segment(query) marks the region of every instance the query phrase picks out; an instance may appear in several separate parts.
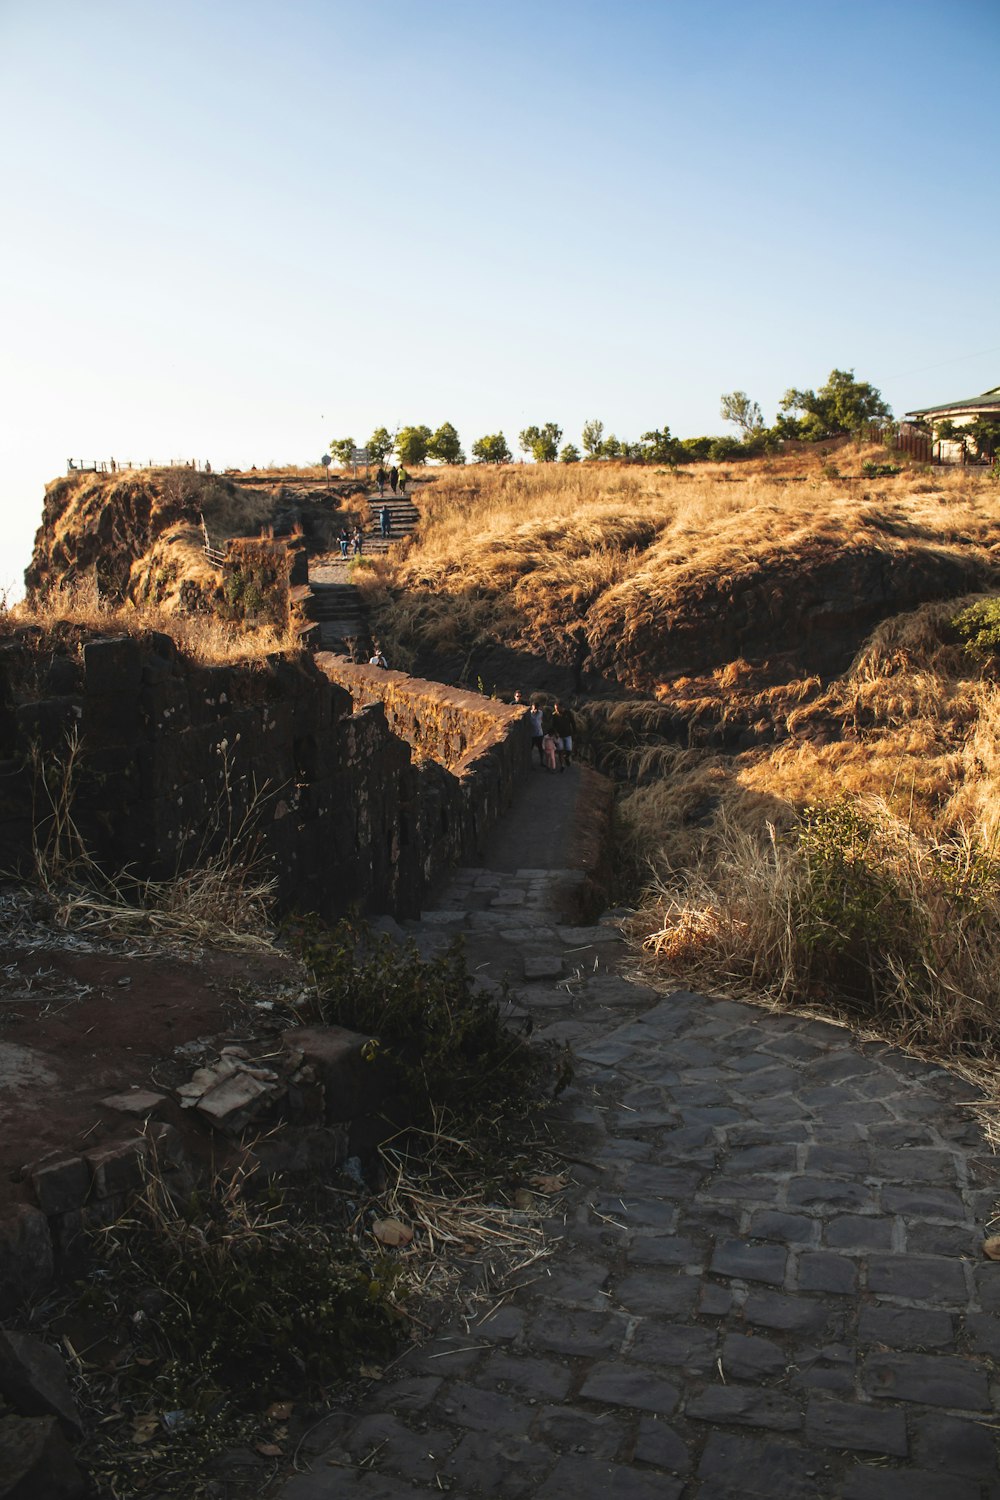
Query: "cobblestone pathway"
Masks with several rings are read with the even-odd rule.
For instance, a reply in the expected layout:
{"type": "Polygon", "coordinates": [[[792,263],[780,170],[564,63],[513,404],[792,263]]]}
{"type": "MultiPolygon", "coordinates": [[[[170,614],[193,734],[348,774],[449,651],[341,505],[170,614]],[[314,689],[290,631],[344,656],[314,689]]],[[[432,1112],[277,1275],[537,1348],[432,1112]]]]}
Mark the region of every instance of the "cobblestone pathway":
{"type": "Polygon", "coordinates": [[[415,1494],[626,1500],[800,1500],[986,1500],[1000,1495],[994,1444],[995,1356],[1000,1350],[1000,1265],[982,1260],[981,1243],[997,1190],[997,1170],[979,1131],[960,1107],[971,1091],[946,1074],[881,1045],[860,1045],[843,1029],[683,992],[660,992],[615,972],[624,952],[614,926],[561,927],[549,907],[554,890],[577,877],[568,872],[465,870],[417,930],[424,943],[464,930],[473,967],[489,981],[509,970],[541,1035],[570,1041],[578,1059],[577,1076],[554,1113],[557,1139],[574,1162],[562,1240],[540,1275],[482,1321],[459,1317],[430,1344],[405,1355],[357,1413],[329,1418],[301,1450],[311,1467],[284,1486],[281,1500],[407,1500],[415,1494]]]}

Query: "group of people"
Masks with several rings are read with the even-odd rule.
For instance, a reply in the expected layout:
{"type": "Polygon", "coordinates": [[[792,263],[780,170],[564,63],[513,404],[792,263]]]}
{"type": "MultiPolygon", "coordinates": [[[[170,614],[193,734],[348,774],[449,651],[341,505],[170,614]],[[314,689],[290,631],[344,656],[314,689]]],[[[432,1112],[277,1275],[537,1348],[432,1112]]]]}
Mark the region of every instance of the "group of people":
{"type": "Polygon", "coordinates": [[[354,528],[353,532],[348,532],[346,527],[342,526],[338,536],[339,545],[342,558],[347,558],[349,549],[353,549],[353,556],[362,556],[364,535],[360,525],[354,528]]]}
{"type": "MultiPolygon", "coordinates": [[[[565,771],[572,762],[576,726],[574,717],[570,710],[559,701],[555,701],[550,710],[534,700],[530,703],[529,714],[531,728],[532,748],[538,752],[540,767],[550,772],[565,771]]],[[[519,706],[523,702],[521,694],[518,690],[514,695],[514,703],[519,706]]]]}
{"type": "Polygon", "coordinates": [[[383,496],[385,486],[388,482],[392,494],[400,493],[405,495],[406,487],[409,477],[405,467],[392,466],[387,472],[380,463],[375,475],[375,479],[379,496],[383,496]]]}

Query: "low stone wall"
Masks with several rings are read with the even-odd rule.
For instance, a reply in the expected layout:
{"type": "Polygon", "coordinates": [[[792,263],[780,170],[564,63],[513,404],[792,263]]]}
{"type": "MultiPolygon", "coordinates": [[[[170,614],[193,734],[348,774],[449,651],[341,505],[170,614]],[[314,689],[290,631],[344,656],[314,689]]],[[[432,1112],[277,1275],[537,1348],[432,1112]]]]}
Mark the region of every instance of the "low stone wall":
{"type": "Polygon", "coordinates": [[[390,728],[410,745],[419,757],[432,759],[455,771],[477,750],[498,744],[519,724],[527,724],[526,710],[478,694],[409,676],[405,673],[352,663],[345,657],[331,653],[319,653],[316,658],[317,664],[330,680],[349,690],[356,704],[382,703],[390,728]]]}
{"type": "Polygon", "coordinates": [[[203,667],[182,656],[167,635],[89,640],[78,651],[54,652],[29,630],[0,648],[0,869],[28,867],[34,844],[68,843],[64,811],[70,811],[82,845],[109,874],[127,870],[137,878],[166,879],[225,850],[234,840],[245,857],[256,851],[275,874],[281,907],[338,915],[355,906],[364,911],[416,916],[428,886],[454,861],[474,859],[527,769],[530,744],[524,712],[471,694],[307,653],[244,664],[203,667]]]}
{"type": "Polygon", "coordinates": [[[489,833],[511,805],[518,782],[530,773],[530,728],[526,711],[479,695],[390,671],[352,663],[338,654],[320,653],[315,662],[335,686],[347,689],[355,702],[384,712],[391,729],[414,751],[416,836],[421,862],[420,878],[423,891],[453,864],[474,862],[481,854],[489,833]]]}

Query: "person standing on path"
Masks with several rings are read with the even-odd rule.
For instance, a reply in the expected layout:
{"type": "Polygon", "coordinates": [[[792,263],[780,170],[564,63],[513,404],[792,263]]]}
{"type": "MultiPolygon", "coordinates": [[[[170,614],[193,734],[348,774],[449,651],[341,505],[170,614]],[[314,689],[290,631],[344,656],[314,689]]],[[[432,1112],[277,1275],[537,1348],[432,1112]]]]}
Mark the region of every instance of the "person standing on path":
{"type": "Polygon", "coordinates": [[[387,538],[390,536],[391,524],[391,519],[389,510],[387,506],[383,505],[380,511],[379,517],[380,523],[380,533],[383,538],[387,538]]]}
{"type": "Polygon", "coordinates": [[[376,473],[375,478],[379,497],[382,498],[384,493],[384,487],[387,479],[387,475],[384,467],[380,464],[376,473]]]}
{"type": "Polygon", "coordinates": [[[405,468],[401,465],[398,472],[398,477],[399,493],[404,496],[406,491],[406,486],[409,480],[409,476],[405,468]]]}
{"type": "Polygon", "coordinates": [[[397,491],[399,472],[395,465],[389,470],[389,482],[391,491],[395,495],[397,491]]]}
{"type": "Polygon", "coordinates": [[[575,733],[575,721],[573,715],[557,701],[553,706],[552,729],[561,742],[560,769],[565,770],[572,760],[573,744],[573,737],[575,733]]]}
{"type": "Polygon", "coordinates": [[[537,702],[532,702],[529,712],[529,719],[531,730],[531,741],[532,749],[537,749],[539,760],[539,766],[544,769],[545,764],[543,718],[543,714],[541,708],[537,702]]]}

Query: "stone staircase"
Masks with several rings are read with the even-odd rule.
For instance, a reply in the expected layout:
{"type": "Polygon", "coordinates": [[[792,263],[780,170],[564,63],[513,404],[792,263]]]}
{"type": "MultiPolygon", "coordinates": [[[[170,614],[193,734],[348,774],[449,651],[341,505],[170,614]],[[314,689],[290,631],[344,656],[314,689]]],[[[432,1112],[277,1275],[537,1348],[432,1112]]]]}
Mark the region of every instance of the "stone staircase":
{"type": "MultiPolygon", "coordinates": [[[[312,558],[309,563],[310,617],[319,625],[317,649],[346,655],[354,659],[366,660],[372,651],[372,641],[359,590],[351,580],[353,553],[345,561],[338,552],[312,558]]],[[[369,496],[369,519],[365,529],[362,555],[368,557],[385,555],[391,547],[413,531],[419,516],[418,508],[410,496],[393,496],[388,491],[382,500],[375,494],[369,496]],[[389,510],[391,529],[388,539],[381,536],[379,517],[383,504],[389,510]]]]}

